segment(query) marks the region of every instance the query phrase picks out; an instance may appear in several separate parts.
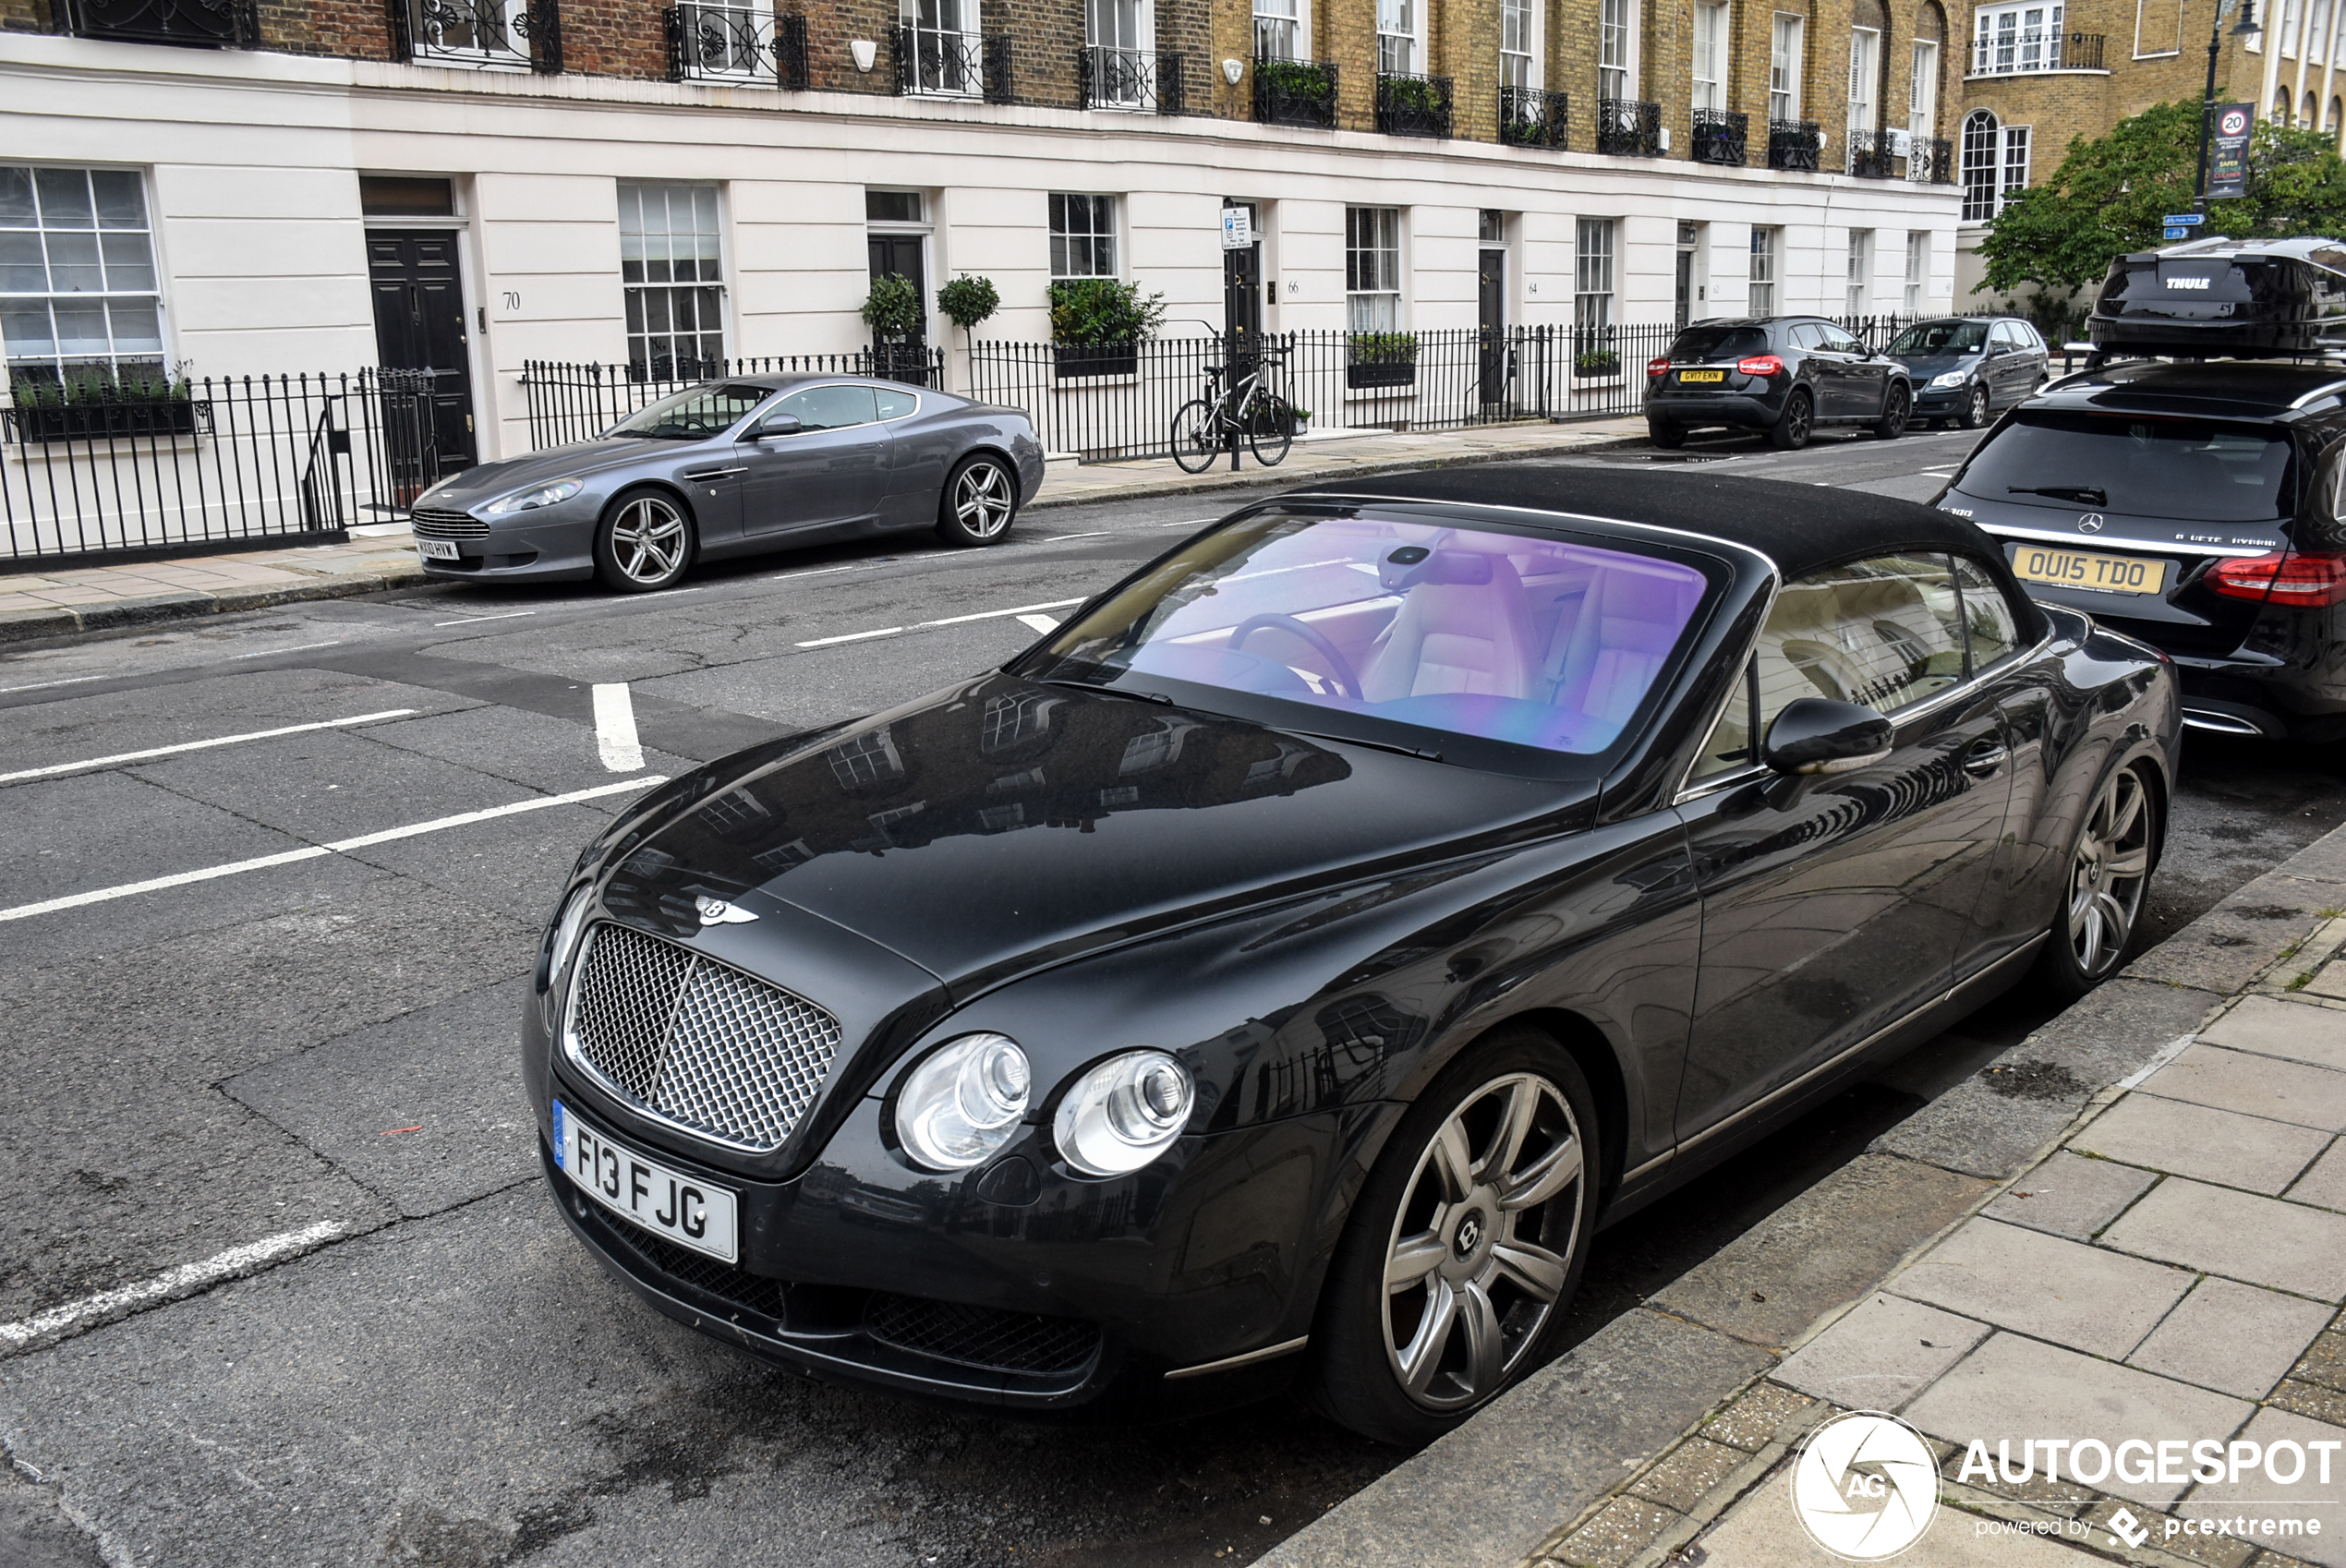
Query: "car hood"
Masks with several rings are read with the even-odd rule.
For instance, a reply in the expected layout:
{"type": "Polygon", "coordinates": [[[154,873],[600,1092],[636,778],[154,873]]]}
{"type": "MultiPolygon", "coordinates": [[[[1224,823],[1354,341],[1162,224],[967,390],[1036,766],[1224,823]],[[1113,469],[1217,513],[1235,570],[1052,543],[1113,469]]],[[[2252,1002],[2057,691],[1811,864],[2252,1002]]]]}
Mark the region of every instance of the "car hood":
{"type": "Polygon", "coordinates": [[[1023,681],[998,672],[804,743],[780,742],[733,782],[686,792],[694,803],[642,838],[611,874],[606,902],[640,907],[763,893],[877,943],[941,978],[961,1001],[1008,976],[1155,932],[1337,885],[1375,870],[1505,847],[1584,825],[1594,810],[1596,785],[1511,778],[1273,730],[1249,720],[1023,681]]]}
{"type": "Polygon", "coordinates": [[[519,457],[477,464],[456,474],[417,497],[417,505],[465,509],[521,489],[566,478],[588,476],[607,469],[635,465],[647,458],[673,457],[704,443],[629,438],[607,438],[565,445],[519,457]]]}
{"type": "Polygon", "coordinates": [[[1971,354],[1941,354],[1937,355],[1899,356],[1893,356],[1906,368],[1913,380],[1923,380],[1954,369],[1970,370],[1977,368],[1980,356],[1971,354]]]}

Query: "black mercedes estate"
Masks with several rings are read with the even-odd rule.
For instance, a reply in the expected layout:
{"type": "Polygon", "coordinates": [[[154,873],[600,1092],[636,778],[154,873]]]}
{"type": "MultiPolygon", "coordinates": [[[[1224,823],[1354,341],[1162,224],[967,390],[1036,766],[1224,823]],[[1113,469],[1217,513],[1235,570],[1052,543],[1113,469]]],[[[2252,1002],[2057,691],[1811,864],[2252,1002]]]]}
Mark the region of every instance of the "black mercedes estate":
{"type": "Polygon", "coordinates": [[[1425,1441],[1498,1395],[1552,1346],[1594,1235],[2025,977],[2076,996],[2124,962],[2159,858],[2180,727],[2171,666],[2071,609],[2031,604],[1990,538],[1952,514],[1861,493],[1688,476],[1493,465],[1292,493],[1235,513],[1099,595],[1016,659],[889,711],[744,751],[650,791],[586,849],[552,921],[522,1028],[524,1071],[552,1194],[586,1248],[659,1312],[760,1357],[821,1376],[1038,1411],[1178,1412],[1300,1390],[1339,1421],[1387,1441],[1425,1441]]]}

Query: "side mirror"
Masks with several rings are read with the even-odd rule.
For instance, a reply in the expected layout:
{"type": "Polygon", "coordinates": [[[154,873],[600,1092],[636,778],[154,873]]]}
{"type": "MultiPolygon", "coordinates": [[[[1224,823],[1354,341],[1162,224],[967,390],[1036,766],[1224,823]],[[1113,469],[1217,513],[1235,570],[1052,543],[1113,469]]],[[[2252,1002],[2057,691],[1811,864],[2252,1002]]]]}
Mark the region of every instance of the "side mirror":
{"type": "Polygon", "coordinates": [[[801,433],[804,425],[798,416],[787,415],[775,415],[761,423],[752,433],[752,440],[756,440],[801,433]]]}
{"type": "Polygon", "coordinates": [[[1849,703],[1821,698],[1801,698],[1791,703],[1770,723],[1761,746],[1761,761],[1780,775],[1848,772],[1884,759],[1892,752],[1894,731],[1889,720],[1869,709],[1849,703]]]}

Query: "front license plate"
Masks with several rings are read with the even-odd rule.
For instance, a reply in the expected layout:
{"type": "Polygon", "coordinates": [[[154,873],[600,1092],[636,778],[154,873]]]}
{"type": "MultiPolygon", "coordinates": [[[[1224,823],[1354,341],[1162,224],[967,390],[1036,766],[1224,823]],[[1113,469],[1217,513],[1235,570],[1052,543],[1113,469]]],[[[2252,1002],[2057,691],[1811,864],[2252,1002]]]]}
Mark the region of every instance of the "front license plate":
{"type": "Polygon", "coordinates": [[[731,1263],[738,1261],[737,1200],[734,1191],[672,1169],[588,1126],[557,1098],[551,1106],[557,1162],[576,1185],[606,1208],[667,1240],[731,1263]]]}
{"type": "Polygon", "coordinates": [[[2015,549],[2012,562],[2015,574],[2025,581],[2125,595],[2156,595],[2163,592],[2171,562],[2158,558],[2111,556],[2023,545],[2015,549]]]}
{"type": "Polygon", "coordinates": [[[417,544],[420,556],[425,559],[454,561],[460,559],[458,546],[454,541],[433,539],[417,539],[417,544]]]}
{"type": "Polygon", "coordinates": [[[1677,378],[1680,384],[1723,383],[1724,372],[1721,370],[1681,370],[1677,378]]]}

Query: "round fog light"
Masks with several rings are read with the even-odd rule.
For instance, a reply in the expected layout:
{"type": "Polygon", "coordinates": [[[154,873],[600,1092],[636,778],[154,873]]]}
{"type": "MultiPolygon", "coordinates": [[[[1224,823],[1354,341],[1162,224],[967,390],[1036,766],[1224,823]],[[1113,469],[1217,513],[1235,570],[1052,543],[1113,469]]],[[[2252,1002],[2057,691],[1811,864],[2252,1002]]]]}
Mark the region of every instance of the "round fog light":
{"type": "Polygon", "coordinates": [[[1194,1104],[1194,1085],[1186,1068],[1169,1054],[1153,1049],[1129,1052],[1102,1062],[1083,1074],[1063,1097],[1054,1121],[1054,1138],[1062,1155],[1075,1170],[1095,1176],[1111,1176],[1138,1170],[1159,1156],[1185,1128],[1194,1104]]]}
{"type": "Polygon", "coordinates": [[[906,1151],[920,1164],[939,1171],[963,1170],[982,1163],[1010,1140],[1028,1109],[1030,1072],[1026,1057],[1014,1041],[998,1033],[976,1033],[954,1040],[930,1054],[907,1078],[898,1094],[894,1118],[897,1134],[906,1151]]]}

